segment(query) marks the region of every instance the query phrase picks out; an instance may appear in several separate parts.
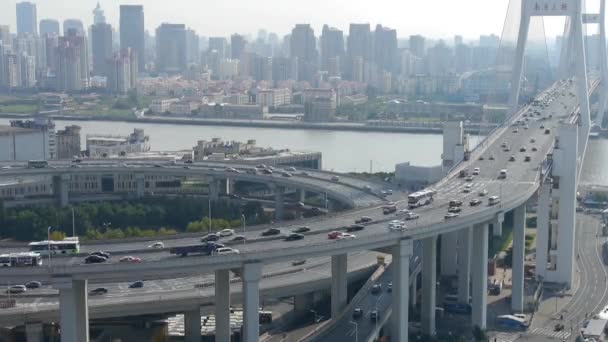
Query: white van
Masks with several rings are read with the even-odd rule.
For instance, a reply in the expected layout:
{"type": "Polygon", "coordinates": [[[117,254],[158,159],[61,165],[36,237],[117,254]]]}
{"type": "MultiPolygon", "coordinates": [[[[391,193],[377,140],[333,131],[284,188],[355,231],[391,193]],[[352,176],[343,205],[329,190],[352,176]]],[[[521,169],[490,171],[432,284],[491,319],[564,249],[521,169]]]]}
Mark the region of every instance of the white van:
{"type": "Polygon", "coordinates": [[[491,196],[488,201],[488,205],[492,206],[497,204],[500,203],[500,198],[497,196],[491,196]]]}

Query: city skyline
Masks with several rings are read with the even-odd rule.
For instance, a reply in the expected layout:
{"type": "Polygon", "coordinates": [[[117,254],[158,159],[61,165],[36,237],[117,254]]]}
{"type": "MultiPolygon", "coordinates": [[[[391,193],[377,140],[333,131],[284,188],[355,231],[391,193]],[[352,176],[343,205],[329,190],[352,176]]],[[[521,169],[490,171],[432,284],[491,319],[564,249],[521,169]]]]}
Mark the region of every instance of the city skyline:
{"type": "MultiPolygon", "coordinates": [[[[193,0],[179,0],[180,8],[192,10],[178,11],[155,1],[145,0],[137,2],[130,0],[122,1],[101,0],[99,2],[106,15],[108,23],[117,28],[119,23],[119,6],[125,4],[142,4],[144,8],[146,30],[153,34],[157,27],[163,23],[184,24],[201,35],[229,37],[233,33],[254,35],[261,29],[285,35],[298,23],[310,24],[317,36],[325,23],[346,32],[350,23],[368,23],[374,26],[378,24],[397,30],[398,37],[403,38],[413,34],[421,34],[431,38],[452,38],[456,33],[468,39],[476,39],[481,34],[500,34],[509,0],[502,0],[491,3],[479,0],[469,0],[458,3],[445,3],[439,0],[431,0],[418,4],[396,5],[387,0],[381,0],[372,7],[365,7],[364,4],[350,3],[344,0],[333,0],[328,3],[317,0],[310,1],[297,11],[293,11],[293,7],[277,0],[271,0],[263,8],[274,8],[275,15],[270,19],[264,9],[253,6],[245,1],[237,5],[233,4],[213,3],[202,5],[193,0]],[[471,13],[485,13],[472,21],[461,19],[471,13]],[[443,25],[434,25],[438,20],[443,25]],[[320,7],[328,10],[319,12],[320,7]],[[423,16],[419,13],[430,13],[423,16]]],[[[67,6],[57,6],[44,1],[31,0],[37,5],[38,20],[50,18],[61,21],[71,18],[81,19],[86,26],[93,24],[93,10],[97,4],[98,0],[88,0],[73,2],[61,0],[67,6]]],[[[18,0],[8,0],[0,4],[0,23],[9,25],[12,33],[16,31],[15,7],[18,0]]],[[[559,34],[559,30],[550,29],[553,25],[547,24],[547,36],[559,34]]]]}

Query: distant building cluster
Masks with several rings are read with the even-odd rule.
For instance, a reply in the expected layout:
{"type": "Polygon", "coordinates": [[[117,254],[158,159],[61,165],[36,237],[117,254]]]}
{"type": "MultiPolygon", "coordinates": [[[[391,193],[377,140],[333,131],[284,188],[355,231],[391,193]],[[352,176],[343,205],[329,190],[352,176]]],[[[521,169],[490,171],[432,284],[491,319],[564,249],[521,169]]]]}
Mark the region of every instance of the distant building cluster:
{"type": "MultiPolygon", "coordinates": [[[[153,101],[149,108],[152,114],[187,115],[233,118],[258,118],[266,113],[289,113],[299,111],[307,121],[322,122],[335,120],[337,110],[343,105],[354,106],[365,104],[369,93],[394,95],[399,98],[440,96],[460,102],[481,102],[494,95],[499,101],[508,95],[509,74],[496,72],[500,39],[496,35],[480,36],[477,41],[465,42],[461,36],[455,36],[453,41],[432,40],[416,34],[400,40],[396,30],[379,24],[374,27],[368,23],[351,23],[347,32],[324,24],[319,36],[310,24],[298,24],[284,37],[260,29],[257,36],[233,34],[229,37],[204,37],[181,23],[163,23],[151,32],[145,30],[144,6],[138,5],[120,5],[120,20],[119,31],[107,22],[99,3],[93,11],[93,25],[86,28],[80,19],[66,19],[62,30],[59,21],[52,19],[38,20],[36,4],[24,1],[16,5],[17,33],[11,33],[9,27],[0,25],[0,89],[38,89],[61,92],[82,92],[100,88],[112,94],[125,94],[134,89],[140,94],[152,97],[153,101]]],[[[538,86],[548,65],[536,59],[528,58],[525,67],[539,69],[537,80],[523,86],[538,86]]],[[[595,41],[595,36],[588,36],[589,42],[595,41]]]]}

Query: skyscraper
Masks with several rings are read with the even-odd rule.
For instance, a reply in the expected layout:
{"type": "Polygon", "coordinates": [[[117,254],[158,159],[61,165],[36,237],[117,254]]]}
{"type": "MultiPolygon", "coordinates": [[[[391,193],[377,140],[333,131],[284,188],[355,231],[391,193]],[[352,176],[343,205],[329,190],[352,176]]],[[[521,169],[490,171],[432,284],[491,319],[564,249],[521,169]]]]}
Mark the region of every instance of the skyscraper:
{"type": "Polygon", "coordinates": [[[0,41],[4,44],[4,48],[8,47],[8,46],[12,45],[10,31],[10,29],[8,25],[0,25],[0,41]]]}
{"type": "Polygon", "coordinates": [[[355,80],[360,75],[354,75],[354,73],[358,73],[361,63],[365,64],[371,60],[372,52],[372,40],[370,24],[350,24],[349,31],[349,35],[347,41],[347,47],[348,65],[347,70],[351,71],[349,76],[351,80],[355,80]],[[358,59],[360,56],[361,60],[358,59]]]}
{"type": "Polygon", "coordinates": [[[138,59],[138,70],[141,71],[145,70],[145,42],[144,15],[143,6],[139,5],[120,5],[120,38],[121,50],[132,48],[138,59]]]}
{"type": "Polygon", "coordinates": [[[421,58],[424,58],[425,52],[425,39],[423,36],[419,35],[411,35],[409,39],[409,49],[412,53],[414,55],[421,58]]]}
{"type": "Polygon", "coordinates": [[[315,39],[314,31],[309,24],[296,24],[291,34],[290,49],[290,57],[298,57],[298,80],[312,81],[313,77],[317,70],[317,65],[318,53],[316,49],[316,37],[315,39]]]}
{"type": "Polygon", "coordinates": [[[56,88],[61,91],[78,91],[88,87],[89,76],[88,65],[87,42],[85,37],[78,34],[77,30],[70,30],[67,36],[60,37],[58,41],[58,45],[56,49],[56,61],[57,65],[55,69],[57,83],[56,88]]]}
{"type": "Polygon", "coordinates": [[[112,57],[112,28],[110,24],[102,23],[93,24],[91,28],[93,72],[94,75],[106,75],[106,61],[112,57]]]}
{"type": "Polygon", "coordinates": [[[60,26],[59,21],[52,19],[42,19],[39,24],[40,37],[45,37],[43,36],[48,35],[52,34],[59,35],[60,33],[60,26]]]}
{"type": "Polygon", "coordinates": [[[377,24],[374,34],[374,61],[380,70],[392,72],[396,72],[398,68],[398,64],[397,38],[396,30],[387,28],[377,24]]]}
{"type": "Polygon", "coordinates": [[[222,37],[210,37],[209,40],[209,44],[208,49],[209,51],[216,50],[220,59],[222,59],[226,58],[227,54],[227,48],[228,46],[226,38],[222,37]]]}
{"type": "Polygon", "coordinates": [[[156,29],[156,35],[157,59],[156,63],[157,71],[164,72],[180,72],[185,69],[187,61],[186,48],[186,29],[184,24],[174,24],[164,23],[156,29]]]}
{"type": "MultiPolygon", "coordinates": [[[[345,53],[344,48],[344,41],[343,32],[336,28],[331,28],[327,25],[324,24],[321,37],[321,68],[325,71],[329,71],[337,68],[330,68],[332,60],[339,65],[342,61],[345,53]]],[[[330,76],[337,76],[339,75],[330,73],[330,76]]],[[[335,74],[337,70],[332,70],[335,74]]]]}
{"type": "Polygon", "coordinates": [[[17,29],[17,34],[20,35],[29,34],[38,35],[37,25],[38,27],[37,18],[37,13],[36,4],[29,2],[23,2],[17,3],[16,7],[17,29]]]}
{"type": "Polygon", "coordinates": [[[129,48],[121,51],[106,61],[107,65],[106,67],[107,73],[107,87],[110,92],[123,94],[127,92],[131,89],[135,88],[138,72],[137,67],[137,57],[132,49],[129,48]]]}
{"type": "Polygon", "coordinates": [[[239,34],[233,34],[231,37],[231,58],[234,59],[241,59],[245,50],[247,43],[245,37],[239,34]]]}
{"type": "Polygon", "coordinates": [[[99,2],[98,2],[96,7],[93,11],[94,19],[94,24],[105,23],[106,21],[105,15],[104,12],[101,8],[99,2]]]}
{"type": "Polygon", "coordinates": [[[77,35],[86,36],[86,35],[82,21],[78,19],[65,19],[63,23],[63,32],[64,36],[67,36],[70,30],[74,30],[75,31],[77,35]]]}
{"type": "Polygon", "coordinates": [[[195,31],[191,29],[186,29],[186,47],[187,63],[191,63],[198,64],[200,63],[200,50],[199,37],[195,31]]]}

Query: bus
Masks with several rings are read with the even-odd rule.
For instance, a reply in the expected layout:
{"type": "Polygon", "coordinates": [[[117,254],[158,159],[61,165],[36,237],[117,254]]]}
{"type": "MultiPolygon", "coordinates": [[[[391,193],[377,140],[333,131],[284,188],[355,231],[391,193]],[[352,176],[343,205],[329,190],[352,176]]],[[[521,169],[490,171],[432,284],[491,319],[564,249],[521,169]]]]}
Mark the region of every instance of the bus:
{"type": "Polygon", "coordinates": [[[505,328],[516,330],[526,330],[528,327],[528,325],[523,317],[521,317],[513,315],[502,315],[497,317],[497,324],[502,327],[505,328]]]}
{"type": "Polygon", "coordinates": [[[42,259],[40,253],[30,252],[23,252],[19,253],[0,254],[0,267],[15,267],[38,266],[42,266],[42,259]]]}
{"type": "Polygon", "coordinates": [[[427,205],[433,202],[433,197],[435,193],[435,191],[431,190],[422,190],[417,192],[416,192],[408,196],[408,205],[410,209],[416,208],[422,206],[427,205]]]}
{"type": "Polygon", "coordinates": [[[28,163],[28,168],[45,168],[48,166],[48,162],[45,160],[29,160],[28,163]]]}
{"type": "Polygon", "coordinates": [[[29,247],[30,251],[38,253],[42,255],[49,255],[49,246],[52,254],[70,254],[79,253],[80,249],[80,246],[78,237],[68,237],[61,241],[43,241],[33,242],[29,243],[29,247]]]}

